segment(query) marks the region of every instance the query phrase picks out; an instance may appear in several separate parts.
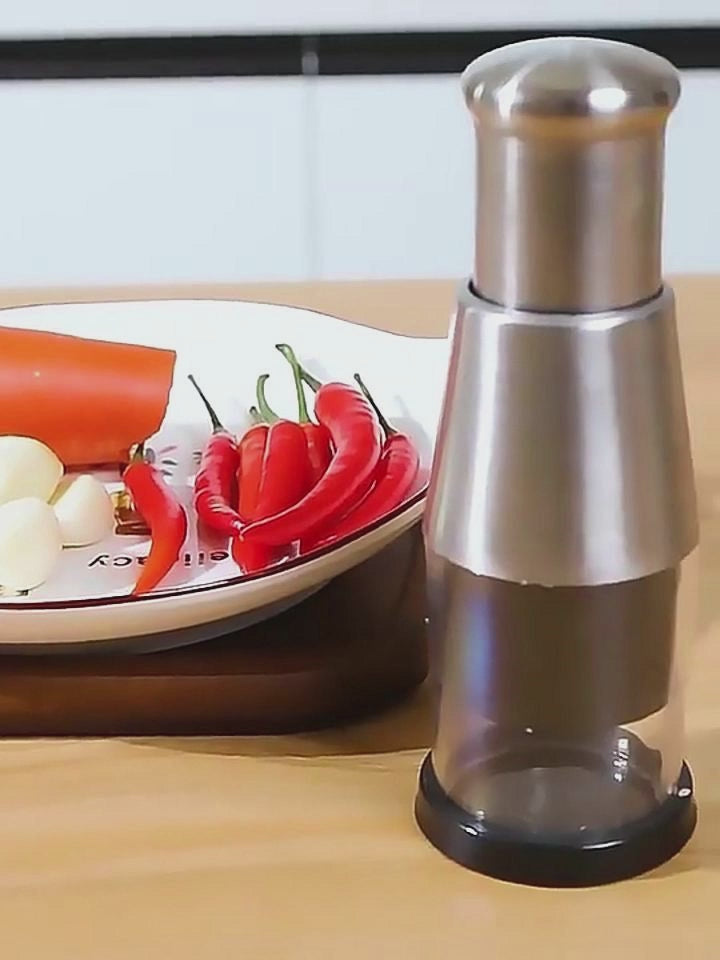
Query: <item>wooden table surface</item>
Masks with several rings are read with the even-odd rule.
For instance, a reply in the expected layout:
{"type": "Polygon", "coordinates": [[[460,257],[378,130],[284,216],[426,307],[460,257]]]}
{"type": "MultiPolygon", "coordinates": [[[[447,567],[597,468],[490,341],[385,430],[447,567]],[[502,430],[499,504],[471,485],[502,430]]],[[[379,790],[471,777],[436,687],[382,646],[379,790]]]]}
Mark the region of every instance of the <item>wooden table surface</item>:
{"type": "MultiPolygon", "coordinates": [[[[553,891],[520,888],[471,874],[445,860],[418,835],[412,816],[417,767],[428,745],[431,723],[425,693],[393,713],[358,726],[300,737],[220,740],[3,742],[0,746],[0,941],[7,960],[145,960],[265,960],[361,960],[407,956],[417,958],[668,958],[680,955],[708,960],[720,955],[720,480],[720,278],[677,279],[680,329],[693,436],[702,523],[700,623],[688,693],[688,755],[696,777],[701,822],[692,843],[674,862],[641,879],[597,890],[553,891]]],[[[175,289],[173,295],[245,296],[311,305],[367,323],[426,334],[443,332],[453,297],[453,284],[420,282],[175,289]]],[[[0,298],[6,304],[80,297],[67,291],[5,291],[0,298]]],[[[127,291],[83,291],[84,299],[133,296],[127,291]]]]}

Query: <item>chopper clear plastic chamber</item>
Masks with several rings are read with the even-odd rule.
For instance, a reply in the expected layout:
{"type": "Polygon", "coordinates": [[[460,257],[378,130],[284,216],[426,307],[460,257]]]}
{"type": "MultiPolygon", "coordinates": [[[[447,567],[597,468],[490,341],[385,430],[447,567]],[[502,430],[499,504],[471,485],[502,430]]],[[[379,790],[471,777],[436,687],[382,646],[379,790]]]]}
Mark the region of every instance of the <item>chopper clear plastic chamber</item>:
{"type": "Polygon", "coordinates": [[[588,843],[594,833],[605,838],[654,814],[677,789],[683,755],[683,679],[686,648],[693,631],[696,588],[695,551],[677,567],[632,581],[581,587],[548,587],[506,582],[473,574],[434,554],[428,556],[431,640],[439,715],[432,765],[446,796],[479,821],[531,840],[588,843]]]}

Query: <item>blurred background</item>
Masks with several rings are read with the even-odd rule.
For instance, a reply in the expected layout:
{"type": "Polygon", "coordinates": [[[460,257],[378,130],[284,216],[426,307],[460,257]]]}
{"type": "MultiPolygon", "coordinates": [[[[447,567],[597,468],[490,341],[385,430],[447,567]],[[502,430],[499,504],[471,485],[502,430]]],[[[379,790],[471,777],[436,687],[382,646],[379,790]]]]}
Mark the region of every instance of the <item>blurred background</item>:
{"type": "Polygon", "coordinates": [[[636,42],[668,57],[682,69],[684,90],[670,127],[667,166],[665,261],[667,272],[720,271],[720,247],[715,226],[720,219],[720,5],[717,0],[667,0],[660,15],[657,0],[504,0],[496,5],[480,0],[127,0],[13,0],[0,8],[0,285],[8,286],[463,276],[469,272],[472,258],[473,154],[471,125],[459,92],[458,73],[476,54],[513,40],[556,33],[588,33],[636,42]]]}

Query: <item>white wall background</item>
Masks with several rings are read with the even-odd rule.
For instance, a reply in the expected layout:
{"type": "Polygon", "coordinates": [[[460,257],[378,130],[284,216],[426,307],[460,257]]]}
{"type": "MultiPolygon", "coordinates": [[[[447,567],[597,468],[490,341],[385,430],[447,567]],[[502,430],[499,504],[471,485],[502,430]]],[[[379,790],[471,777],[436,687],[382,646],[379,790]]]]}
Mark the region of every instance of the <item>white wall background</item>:
{"type": "Polygon", "coordinates": [[[149,282],[153,281],[300,278],[310,273],[307,219],[306,92],[300,79],[201,80],[13,82],[0,84],[0,284],[149,282]]]}
{"type": "Polygon", "coordinates": [[[686,23],[718,20],[718,0],[687,0],[683,3],[654,0],[505,0],[499,3],[488,0],[121,0],[111,3],[104,0],[6,0],[0,7],[0,35],[5,37],[209,33],[248,33],[310,31],[460,29],[521,26],[572,25],[584,26],[686,23]]]}
{"type": "MultiPolygon", "coordinates": [[[[473,150],[471,127],[454,77],[432,77],[236,79],[0,82],[0,285],[23,285],[326,278],[462,276],[472,262],[473,150]]],[[[670,124],[667,158],[665,258],[667,271],[719,271],[720,255],[717,227],[720,220],[720,71],[685,73],[683,96],[670,124]]]]}

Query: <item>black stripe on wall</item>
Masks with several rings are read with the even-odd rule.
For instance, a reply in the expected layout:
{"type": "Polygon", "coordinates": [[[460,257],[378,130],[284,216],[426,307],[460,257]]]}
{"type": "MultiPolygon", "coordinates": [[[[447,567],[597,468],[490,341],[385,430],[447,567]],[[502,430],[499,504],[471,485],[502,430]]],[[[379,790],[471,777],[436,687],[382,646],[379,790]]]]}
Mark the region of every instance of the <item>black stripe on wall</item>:
{"type": "Polygon", "coordinates": [[[358,75],[439,74],[459,73],[471,59],[486,51],[508,43],[545,36],[582,34],[630,42],[657,52],[683,69],[720,68],[720,24],[708,26],[600,29],[556,28],[549,30],[493,30],[440,32],[184,37],[147,37],[41,40],[0,40],[0,79],[79,79],[225,76],[358,75]]]}
{"type": "Polygon", "coordinates": [[[298,75],[302,73],[302,37],[273,35],[266,36],[154,37],[0,41],[0,80],[27,79],[86,79],[226,76],[277,76],[298,75]]]}
{"type": "Polygon", "coordinates": [[[394,34],[327,35],[318,37],[319,73],[331,75],[356,74],[437,73],[455,73],[461,71],[473,58],[502,45],[545,36],[574,35],[601,37],[639,45],[668,58],[679,68],[691,69],[720,67],[720,25],[703,27],[588,29],[569,28],[545,30],[500,30],[473,32],[394,34]]]}

